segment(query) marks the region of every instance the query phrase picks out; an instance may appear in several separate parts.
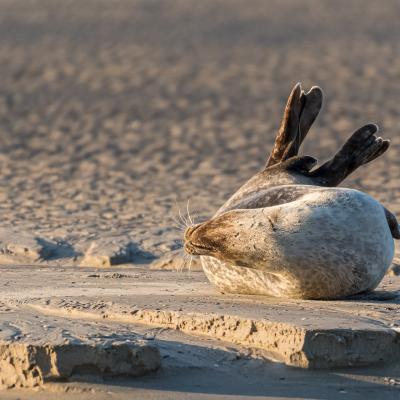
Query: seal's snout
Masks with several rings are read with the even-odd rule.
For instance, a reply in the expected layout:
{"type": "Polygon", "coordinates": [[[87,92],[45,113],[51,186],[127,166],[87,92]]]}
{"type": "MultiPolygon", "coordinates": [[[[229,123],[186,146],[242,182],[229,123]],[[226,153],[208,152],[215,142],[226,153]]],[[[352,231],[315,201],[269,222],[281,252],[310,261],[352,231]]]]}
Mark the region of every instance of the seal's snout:
{"type": "Polygon", "coordinates": [[[201,225],[202,224],[197,224],[199,225],[190,226],[185,230],[184,237],[185,241],[191,240],[190,239],[190,238],[194,231],[200,227],[201,225]]]}
{"type": "Polygon", "coordinates": [[[185,242],[184,244],[184,248],[186,252],[192,255],[204,255],[209,253],[211,249],[203,243],[201,232],[201,228],[204,224],[199,224],[197,225],[191,226],[187,228],[184,234],[184,238],[185,242]]]}

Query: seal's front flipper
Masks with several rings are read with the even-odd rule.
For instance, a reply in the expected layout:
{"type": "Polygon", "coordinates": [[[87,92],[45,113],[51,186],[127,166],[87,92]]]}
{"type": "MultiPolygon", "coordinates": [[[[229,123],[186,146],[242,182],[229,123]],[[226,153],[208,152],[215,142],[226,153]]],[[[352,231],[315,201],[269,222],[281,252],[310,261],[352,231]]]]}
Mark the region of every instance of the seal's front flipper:
{"type": "Polygon", "coordinates": [[[312,87],[307,93],[302,90],[300,83],[296,83],[289,96],[285,109],[282,121],[272,150],[266,165],[268,167],[284,161],[298,154],[299,149],[311,126],[315,120],[322,106],[322,90],[316,86],[312,87]]]}
{"type": "Polygon", "coordinates": [[[362,165],[367,163],[373,160],[382,154],[388,149],[390,142],[374,135],[378,130],[378,126],[374,124],[368,124],[357,130],[347,141],[339,151],[333,158],[311,173],[310,175],[316,179],[318,183],[324,186],[336,186],[355,170],[362,165]]]}

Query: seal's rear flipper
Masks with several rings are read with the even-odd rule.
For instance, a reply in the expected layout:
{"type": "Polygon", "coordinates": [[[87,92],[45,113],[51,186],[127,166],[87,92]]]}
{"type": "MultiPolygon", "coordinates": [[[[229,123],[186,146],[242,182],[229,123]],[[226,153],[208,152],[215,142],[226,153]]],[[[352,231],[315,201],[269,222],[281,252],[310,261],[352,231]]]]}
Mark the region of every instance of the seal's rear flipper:
{"type": "Polygon", "coordinates": [[[289,96],[285,109],[282,121],[272,150],[266,165],[268,167],[284,161],[289,158],[297,155],[300,147],[312,124],[315,120],[322,106],[322,90],[318,87],[314,86],[307,93],[302,90],[300,83],[296,83],[289,96]]]}
{"type": "Polygon", "coordinates": [[[392,237],[396,239],[400,239],[400,231],[398,222],[394,214],[393,214],[388,210],[385,207],[384,209],[386,218],[390,229],[392,234],[392,237]]]}
{"type": "Polygon", "coordinates": [[[334,157],[320,167],[310,173],[310,176],[315,177],[319,183],[324,186],[336,186],[355,170],[362,165],[367,163],[373,160],[382,154],[389,148],[390,140],[385,140],[374,135],[378,130],[378,126],[374,124],[368,124],[357,130],[347,141],[334,157]]]}
{"type": "Polygon", "coordinates": [[[381,291],[377,291],[373,290],[375,291],[367,291],[357,294],[346,297],[346,300],[365,301],[387,301],[397,299],[400,295],[400,293],[396,291],[395,292],[381,291]]]}

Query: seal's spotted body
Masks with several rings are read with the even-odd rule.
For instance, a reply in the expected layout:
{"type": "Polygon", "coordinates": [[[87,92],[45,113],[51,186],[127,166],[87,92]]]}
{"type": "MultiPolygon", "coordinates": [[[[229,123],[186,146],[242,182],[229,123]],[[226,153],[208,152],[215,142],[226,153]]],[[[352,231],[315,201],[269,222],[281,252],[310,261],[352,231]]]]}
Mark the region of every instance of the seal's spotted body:
{"type": "Polygon", "coordinates": [[[298,83],[291,93],[285,111],[284,118],[266,167],[247,182],[226,202],[210,220],[190,228],[185,233],[185,248],[188,253],[200,255],[203,268],[209,280],[223,292],[268,295],[283,297],[314,299],[338,298],[372,290],[377,286],[391,263],[394,252],[393,237],[400,238],[400,234],[396,218],[378,202],[369,196],[356,190],[328,187],[337,185],[357,168],[381,155],[390,146],[388,141],[374,135],[377,131],[376,125],[369,124],[356,131],[332,159],[313,171],[316,160],[311,157],[297,157],[298,150],[322,104],[322,91],[315,87],[305,94],[298,83]]]}
{"type": "Polygon", "coordinates": [[[223,292],[249,294],[263,294],[281,297],[316,299],[321,298],[337,298],[375,289],[392,261],[394,250],[394,242],[385,214],[384,208],[375,200],[366,194],[354,190],[341,188],[317,188],[310,186],[291,186],[276,187],[276,191],[292,190],[298,193],[304,192],[296,200],[267,207],[231,210],[218,215],[198,228],[190,235],[191,241],[203,243],[211,256],[201,256],[203,268],[209,280],[223,292]]]}

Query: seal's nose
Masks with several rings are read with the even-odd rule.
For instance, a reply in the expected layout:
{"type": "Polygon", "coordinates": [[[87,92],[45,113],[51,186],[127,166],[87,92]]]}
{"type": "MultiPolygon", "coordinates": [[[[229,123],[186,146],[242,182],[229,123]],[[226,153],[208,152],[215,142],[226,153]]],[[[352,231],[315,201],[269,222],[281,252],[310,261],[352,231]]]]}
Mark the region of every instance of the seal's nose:
{"type": "Polygon", "coordinates": [[[191,226],[186,229],[184,235],[185,240],[189,240],[190,236],[192,235],[195,230],[201,226],[201,224],[199,224],[197,225],[191,226]]]}

